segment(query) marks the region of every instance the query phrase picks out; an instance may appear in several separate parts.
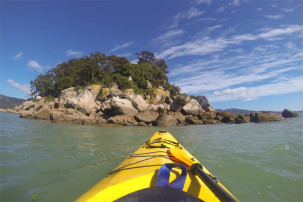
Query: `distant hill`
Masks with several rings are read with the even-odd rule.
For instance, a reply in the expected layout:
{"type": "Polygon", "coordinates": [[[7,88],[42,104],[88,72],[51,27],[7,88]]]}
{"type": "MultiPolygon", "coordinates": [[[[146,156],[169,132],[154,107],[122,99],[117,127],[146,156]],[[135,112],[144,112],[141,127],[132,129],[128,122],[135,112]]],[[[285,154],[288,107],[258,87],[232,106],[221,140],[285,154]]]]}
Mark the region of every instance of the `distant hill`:
{"type": "Polygon", "coordinates": [[[281,115],[282,113],[282,111],[256,111],[243,109],[231,108],[229,109],[224,109],[226,110],[218,109],[215,110],[219,112],[226,111],[233,113],[243,114],[250,115],[251,113],[258,112],[265,112],[272,113],[276,113],[281,115]]]}
{"type": "Polygon", "coordinates": [[[13,108],[18,105],[22,104],[22,103],[26,100],[12,97],[10,97],[0,94],[0,108],[5,109],[9,108],[13,108]]]}

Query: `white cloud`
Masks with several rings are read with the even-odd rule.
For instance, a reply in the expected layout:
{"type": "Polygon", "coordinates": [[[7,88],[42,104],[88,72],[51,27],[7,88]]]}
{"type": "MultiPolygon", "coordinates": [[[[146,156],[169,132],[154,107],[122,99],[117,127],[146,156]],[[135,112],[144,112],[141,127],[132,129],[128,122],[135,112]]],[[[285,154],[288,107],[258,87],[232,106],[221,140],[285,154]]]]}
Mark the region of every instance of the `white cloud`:
{"type": "Polygon", "coordinates": [[[110,51],[110,52],[114,52],[118,50],[132,46],[132,45],[136,43],[133,41],[130,42],[124,43],[120,45],[117,46],[110,51]]]}
{"type": "Polygon", "coordinates": [[[13,86],[17,88],[22,92],[28,95],[30,94],[30,86],[28,84],[20,85],[20,84],[16,82],[11,79],[7,80],[8,83],[13,86]]]}
{"type": "Polygon", "coordinates": [[[34,60],[30,60],[27,64],[28,68],[29,66],[32,71],[33,69],[39,71],[37,72],[42,72],[43,71],[43,67],[36,61],[34,60]]]}
{"type": "Polygon", "coordinates": [[[294,9],[288,8],[282,8],[281,10],[285,12],[290,13],[294,11],[294,9]]]}
{"type": "Polygon", "coordinates": [[[283,15],[268,15],[264,16],[270,19],[275,19],[273,20],[279,19],[283,17],[283,15]]]}
{"type": "Polygon", "coordinates": [[[196,3],[199,4],[205,3],[209,5],[211,4],[212,0],[196,0],[196,3]]]}
{"type": "Polygon", "coordinates": [[[245,87],[233,88],[220,91],[216,91],[211,95],[208,96],[209,100],[213,101],[211,102],[216,102],[232,100],[243,100],[248,101],[255,100],[259,98],[264,96],[279,95],[303,91],[303,77],[301,76],[302,77],[297,77],[290,80],[277,82],[268,84],[251,87],[245,87]]]}
{"type": "Polygon", "coordinates": [[[258,35],[260,37],[265,39],[269,39],[275,37],[284,35],[288,35],[292,34],[296,32],[302,32],[303,30],[303,26],[301,25],[289,25],[289,26],[276,29],[269,29],[269,30],[258,35]]]}
{"type": "Polygon", "coordinates": [[[181,15],[181,18],[191,19],[195,17],[197,17],[203,14],[204,12],[205,11],[200,11],[196,8],[195,7],[191,7],[189,10],[181,15]]]}
{"type": "Polygon", "coordinates": [[[16,54],[13,58],[15,60],[19,60],[23,59],[23,52],[20,52],[16,54]]]}
{"type": "Polygon", "coordinates": [[[240,0],[233,0],[233,1],[228,4],[228,5],[233,6],[239,6],[240,4],[240,0]]]}
{"type": "Polygon", "coordinates": [[[81,57],[83,54],[83,52],[77,51],[75,51],[71,49],[70,49],[66,51],[66,55],[69,57],[81,57]]]}

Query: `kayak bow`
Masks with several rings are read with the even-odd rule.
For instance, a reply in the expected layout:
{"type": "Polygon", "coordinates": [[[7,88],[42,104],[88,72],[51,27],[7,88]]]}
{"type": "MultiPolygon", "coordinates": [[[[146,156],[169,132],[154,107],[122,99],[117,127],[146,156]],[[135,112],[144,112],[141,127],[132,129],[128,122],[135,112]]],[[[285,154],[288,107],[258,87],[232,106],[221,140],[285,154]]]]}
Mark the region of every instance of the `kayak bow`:
{"type": "Polygon", "coordinates": [[[183,200],[192,201],[237,201],[237,199],[196,159],[169,133],[164,131],[158,131],[149,140],[113,170],[102,180],[96,185],[81,196],[77,201],[155,201],[159,200],[166,201],[179,201],[183,200]]]}

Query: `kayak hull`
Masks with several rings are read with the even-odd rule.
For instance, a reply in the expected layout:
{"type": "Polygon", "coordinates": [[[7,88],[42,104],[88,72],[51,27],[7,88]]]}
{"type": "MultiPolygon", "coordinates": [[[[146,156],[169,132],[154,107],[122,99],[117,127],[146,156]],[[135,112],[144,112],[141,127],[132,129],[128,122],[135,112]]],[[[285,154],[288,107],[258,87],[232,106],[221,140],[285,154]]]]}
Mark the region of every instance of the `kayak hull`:
{"type": "MultiPolygon", "coordinates": [[[[154,134],[151,138],[131,155],[110,172],[107,177],[102,180],[80,197],[77,201],[114,201],[122,197],[140,190],[153,187],[156,187],[158,172],[162,165],[168,163],[180,163],[180,161],[172,156],[169,152],[169,148],[181,148],[183,152],[195,160],[198,164],[200,162],[194,158],[169,132],[159,131],[154,134]]],[[[200,178],[190,172],[188,172],[184,186],[183,191],[188,193],[204,201],[220,201],[215,195],[203,182],[200,178]]],[[[174,167],[170,175],[169,182],[174,181],[181,173],[182,170],[174,167]]],[[[208,174],[213,175],[203,166],[203,171],[208,174]]],[[[219,182],[217,183],[229,193],[231,193],[219,182]]]]}

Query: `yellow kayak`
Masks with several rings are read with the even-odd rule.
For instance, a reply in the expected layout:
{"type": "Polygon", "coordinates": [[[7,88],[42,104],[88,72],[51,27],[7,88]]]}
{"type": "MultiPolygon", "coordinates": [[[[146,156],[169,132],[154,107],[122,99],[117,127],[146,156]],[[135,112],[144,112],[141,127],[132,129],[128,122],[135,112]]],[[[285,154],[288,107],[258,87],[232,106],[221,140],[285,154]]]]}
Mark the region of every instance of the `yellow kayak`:
{"type": "Polygon", "coordinates": [[[238,201],[235,197],[204,167],[168,132],[162,131],[158,131],[143,145],[113,170],[102,180],[75,201],[202,201],[238,201]]]}

